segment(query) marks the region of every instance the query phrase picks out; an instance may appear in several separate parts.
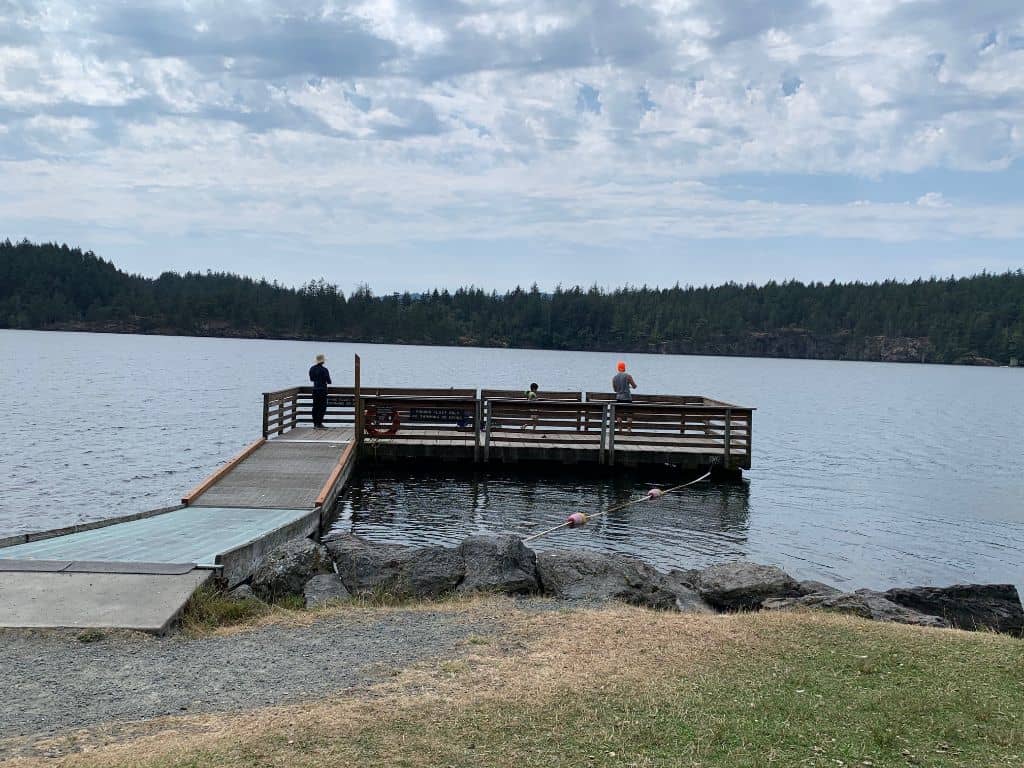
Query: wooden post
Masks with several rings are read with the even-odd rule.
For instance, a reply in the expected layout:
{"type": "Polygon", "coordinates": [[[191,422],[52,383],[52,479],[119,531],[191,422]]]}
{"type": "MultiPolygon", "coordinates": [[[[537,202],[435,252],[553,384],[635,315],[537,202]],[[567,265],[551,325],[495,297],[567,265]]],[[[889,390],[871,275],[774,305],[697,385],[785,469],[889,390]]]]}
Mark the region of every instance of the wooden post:
{"type": "Polygon", "coordinates": [[[730,462],[731,425],[731,408],[725,408],[725,415],[724,440],[724,460],[725,468],[728,469],[730,462]]]}
{"type": "Polygon", "coordinates": [[[485,410],[486,418],[485,439],[484,444],[484,461],[485,463],[489,462],[489,458],[491,437],[492,411],[491,401],[487,401],[484,406],[485,410]]]}
{"type": "Polygon", "coordinates": [[[481,443],[481,429],[482,403],[479,394],[475,402],[474,425],[474,463],[480,463],[481,443]]]}
{"type": "Polygon", "coordinates": [[[599,464],[603,465],[606,461],[605,450],[606,452],[607,422],[607,406],[604,406],[601,411],[600,435],[599,442],[599,464]]]}
{"type": "Polygon", "coordinates": [[[297,425],[298,412],[298,394],[297,392],[291,396],[291,413],[290,428],[295,429],[297,425]]]}
{"type": "Polygon", "coordinates": [[[264,438],[269,438],[269,393],[263,393],[263,405],[262,428],[262,434],[264,438]]]}
{"type": "Polygon", "coordinates": [[[363,437],[363,411],[361,393],[361,360],[357,353],[354,357],[354,441],[357,446],[361,445],[363,437]]]}
{"type": "Polygon", "coordinates": [[[277,434],[280,435],[284,433],[284,415],[283,398],[279,397],[277,401],[277,434]]]}
{"type": "Polygon", "coordinates": [[[609,427],[608,432],[608,462],[609,466],[614,466],[615,439],[616,427],[616,410],[615,403],[613,402],[608,405],[608,423],[609,427]]]}
{"type": "Polygon", "coordinates": [[[747,439],[746,462],[749,468],[752,458],[752,420],[753,416],[752,411],[747,415],[746,425],[747,439]]]}

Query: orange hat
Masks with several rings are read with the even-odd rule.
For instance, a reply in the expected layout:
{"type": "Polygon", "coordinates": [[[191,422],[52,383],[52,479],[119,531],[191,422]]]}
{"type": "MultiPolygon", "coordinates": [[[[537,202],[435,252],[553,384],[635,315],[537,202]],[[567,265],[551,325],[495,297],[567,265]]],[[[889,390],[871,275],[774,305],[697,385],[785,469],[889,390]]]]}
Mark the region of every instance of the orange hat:
{"type": "Polygon", "coordinates": [[[626,363],[620,360],[617,364],[617,370],[620,372],[625,372],[626,370],[626,363]]]}

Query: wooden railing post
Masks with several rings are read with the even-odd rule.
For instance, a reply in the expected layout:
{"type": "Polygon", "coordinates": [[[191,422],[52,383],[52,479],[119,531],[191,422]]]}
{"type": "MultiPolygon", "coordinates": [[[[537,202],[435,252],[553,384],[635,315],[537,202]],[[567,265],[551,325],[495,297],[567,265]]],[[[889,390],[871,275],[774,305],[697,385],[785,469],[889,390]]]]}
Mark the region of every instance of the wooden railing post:
{"type": "Polygon", "coordinates": [[[724,440],[724,459],[725,467],[729,469],[731,442],[731,408],[725,408],[725,415],[724,440]]]}
{"type": "Polygon", "coordinates": [[[361,387],[361,359],[357,353],[354,357],[354,395],[353,400],[355,412],[354,413],[354,440],[357,446],[361,444],[363,439],[363,432],[364,410],[362,406],[361,387]]]}
{"type": "Polygon", "coordinates": [[[753,416],[752,411],[747,413],[746,422],[746,430],[747,434],[746,447],[746,462],[748,467],[752,460],[752,420],[753,416]]]}
{"type": "Polygon", "coordinates": [[[474,420],[474,463],[480,463],[481,441],[481,428],[482,406],[482,402],[479,395],[475,403],[474,420]]]}
{"type": "Polygon", "coordinates": [[[601,415],[599,450],[599,464],[606,464],[607,423],[607,406],[602,406],[601,415]]]}
{"type": "Polygon", "coordinates": [[[263,393],[263,404],[262,427],[262,436],[265,438],[269,437],[269,411],[270,393],[263,393]]]}
{"type": "Polygon", "coordinates": [[[609,415],[608,420],[609,427],[608,432],[608,466],[614,466],[615,444],[616,422],[615,423],[616,411],[616,407],[614,402],[610,402],[608,408],[609,415]]]}
{"type": "Polygon", "coordinates": [[[491,430],[493,418],[492,405],[490,401],[487,401],[484,406],[485,410],[486,420],[484,450],[484,461],[485,463],[489,462],[491,435],[491,430]]]}
{"type": "Polygon", "coordinates": [[[284,410],[283,406],[284,398],[278,398],[276,402],[277,434],[280,435],[284,433],[284,424],[283,419],[284,410]]]}

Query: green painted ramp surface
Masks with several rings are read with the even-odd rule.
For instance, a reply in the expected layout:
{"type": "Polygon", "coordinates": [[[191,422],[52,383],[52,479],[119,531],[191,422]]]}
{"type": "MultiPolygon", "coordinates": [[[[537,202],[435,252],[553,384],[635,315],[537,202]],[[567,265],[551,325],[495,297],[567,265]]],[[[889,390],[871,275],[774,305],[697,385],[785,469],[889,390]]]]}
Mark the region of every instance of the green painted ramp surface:
{"type": "Polygon", "coordinates": [[[217,556],[263,537],[311,514],[312,510],[202,507],[187,507],[178,510],[146,518],[0,549],[0,559],[12,560],[84,561],[130,563],[190,563],[203,567],[217,566],[217,556]]]}

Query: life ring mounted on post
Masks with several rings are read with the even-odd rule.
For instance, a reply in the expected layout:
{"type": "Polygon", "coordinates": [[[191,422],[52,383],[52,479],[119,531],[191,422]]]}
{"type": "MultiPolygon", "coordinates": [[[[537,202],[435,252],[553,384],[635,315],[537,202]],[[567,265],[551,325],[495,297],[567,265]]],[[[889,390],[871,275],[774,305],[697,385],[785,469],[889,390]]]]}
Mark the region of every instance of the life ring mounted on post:
{"type": "Polygon", "coordinates": [[[365,418],[364,423],[366,432],[372,436],[386,436],[395,435],[398,431],[401,423],[399,413],[396,408],[385,408],[383,413],[379,411],[376,406],[370,405],[365,409],[365,418]],[[390,425],[385,421],[390,411],[390,425]]]}

